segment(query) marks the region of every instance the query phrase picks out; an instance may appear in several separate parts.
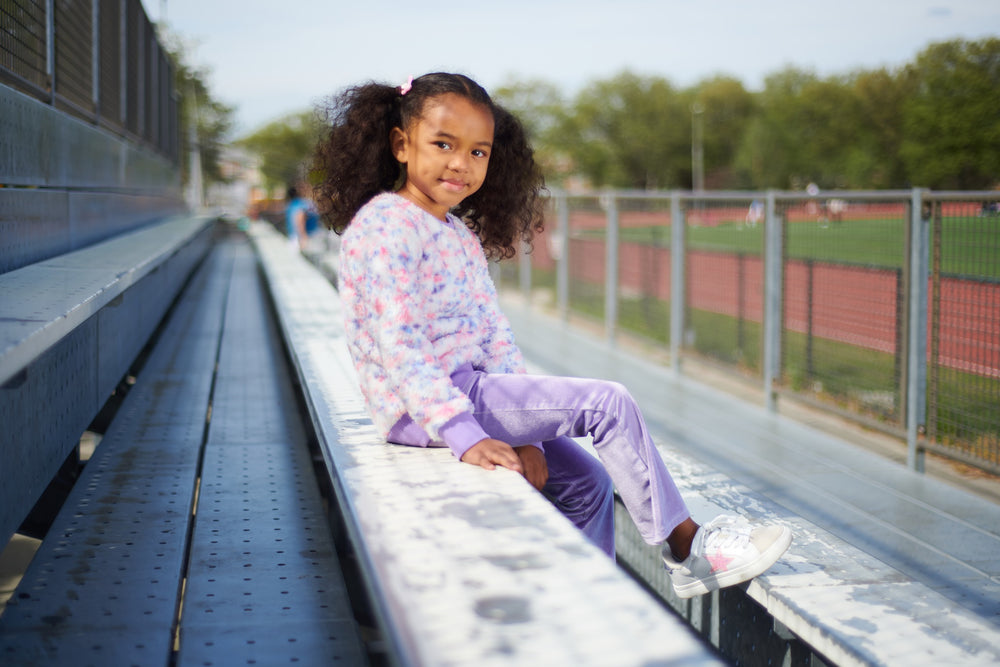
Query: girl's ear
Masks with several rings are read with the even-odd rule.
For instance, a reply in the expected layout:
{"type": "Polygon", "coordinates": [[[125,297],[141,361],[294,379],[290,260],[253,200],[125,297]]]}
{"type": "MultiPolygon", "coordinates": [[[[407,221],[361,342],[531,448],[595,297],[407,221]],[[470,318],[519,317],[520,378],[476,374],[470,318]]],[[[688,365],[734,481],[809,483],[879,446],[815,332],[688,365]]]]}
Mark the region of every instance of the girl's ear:
{"type": "Polygon", "coordinates": [[[391,130],[390,137],[390,142],[392,151],[395,158],[402,164],[406,164],[408,159],[408,137],[404,131],[399,127],[395,127],[391,130]]]}

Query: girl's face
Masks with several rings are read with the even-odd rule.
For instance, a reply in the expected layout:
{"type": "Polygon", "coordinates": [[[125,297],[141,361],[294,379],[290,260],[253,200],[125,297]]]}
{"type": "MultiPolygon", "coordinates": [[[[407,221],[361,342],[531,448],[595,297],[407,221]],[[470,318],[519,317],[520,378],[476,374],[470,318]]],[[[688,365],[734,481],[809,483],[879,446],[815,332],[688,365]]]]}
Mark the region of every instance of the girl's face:
{"type": "Polygon", "coordinates": [[[491,110],[457,94],[445,94],[427,101],[422,116],[405,129],[393,128],[391,136],[393,153],[399,162],[406,165],[406,180],[399,193],[439,219],[444,220],[448,211],[480,188],[485,178],[494,136],[494,122],[491,110]]]}

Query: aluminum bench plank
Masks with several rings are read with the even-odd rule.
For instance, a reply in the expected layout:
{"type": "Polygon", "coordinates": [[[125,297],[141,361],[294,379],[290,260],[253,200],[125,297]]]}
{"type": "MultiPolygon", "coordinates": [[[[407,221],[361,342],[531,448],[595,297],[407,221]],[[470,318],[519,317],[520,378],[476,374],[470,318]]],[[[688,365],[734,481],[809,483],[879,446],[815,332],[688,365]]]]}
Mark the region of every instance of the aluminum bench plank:
{"type": "Polygon", "coordinates": [[[681,621],[667,611],[597,549],[520,476],[505,470],[489,471],[457,463],[448,450],[408,448],[380,442],[367,415],[348,356],[337,293],[316,269],[288,248],[285,240],[265,225],[251,230],[278,313],[279,321],[300,379],[334,486],[380,616],[402,664],[451,665],[549,664],[558,665],[720,664],[718,658],[681,621]]]}
{"type": "Polygon", "coordinates": [[[170,219],[83,249],[34,264],[0,275],[0,301],[4,305],[0,321],[0,384],[5,383],[29,363],[156,268],[206,229],[212,219],[179,217],[170,219]]]}
{"type": "Polygon", "coordinates": [[[0,656],[15,663],[36,661],[46,664],[112,664],[116,663],[167,664],[170,657],[201,445],[212,383],[211,369],[221,330],[222,306],[229,280],[226,253],[217,251],[213,261],[206,261],[177,305],[137,382],[126,397],[116,418],[94,453],[0,619],[0,656]]]}
{"type": "MultiPolygon", "coordinates": [[[[698,519],[722,510],[788,522],[796,536],[790,550],[772,569],[746,586],[746,593],[794,633],[839,665],[890,665],[934,661],[944,664],[996,664],[1000,659],[1000,619],[996,612],[1000,560],[987,555],[1000,553],[1000,511],[994,504],[914,473],[829,434],[782,417],[649,363],[537,312],[530,312],[516,299],[505,299],[503,304],[529,362],[549,372],[601,376],[625,382],[642,406],[666,461],[698,519]]],[[[629,546],[619,553],[638,560],[637,568],[650,570],[654,556],[625,531],[618,536],[629,546]]],[[[665,588],[656,571],[649,571],[654,588],[665,588]]]]}
{"type": "Polygon", "coordinates": [[[344,648],[357,642],[354,624],[346,621],[324,621],[325,633],[302,632],[301,624],[293,623],[267,622],[256,625],[242,623],[233,627],[222,625],[202,625],[187,629],[177,664],[210,665],[262,665],[266,666],[284,664],[319,665],[343,665],[352,667],[365,664],[353,651],[344,648]]]}
{"type": "Polygon", "coordinates": [[[278,333],[268,310],[255,259],[246,241],[237,246],[233,279],[228,298],[204,456],[181,625],[178,665],[229,664],[273,664],[299,661],[305,664],[362,664],[364,654],[319,491],[278,333]]]}
{"type": "Polygon", "coordinates": [[[74,256],[54,259],[0,275],[0,366],[8,376],[0,382],[0,421],[6,428],[0,432],[0,450],[5,461],[20,472],[0,483],[0,540],[10,538],[48,484],[133,363],[181,289],[207,251],[214,226],[200,223],[184,222],[152,226],[121,239],[82,250],[74,256]],[[125,252],[126,247],[144,249],[140,254],[125,252]]]}

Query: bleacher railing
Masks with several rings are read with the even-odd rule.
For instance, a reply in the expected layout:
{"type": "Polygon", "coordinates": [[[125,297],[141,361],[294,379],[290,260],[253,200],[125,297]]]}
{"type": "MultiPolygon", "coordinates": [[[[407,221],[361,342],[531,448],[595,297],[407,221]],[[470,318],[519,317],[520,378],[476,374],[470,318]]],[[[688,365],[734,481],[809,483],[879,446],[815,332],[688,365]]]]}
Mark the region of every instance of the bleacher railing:
{"type": "Polygon", "coordinates": [[[179,159],[178,98],[174,91],[174,69],[139,0],[13,0],[0,3],[0,82],[84,120],[146,145],[175,162],[179,159]]]}
{"type": "Polygon", "coordinates": [[[1000,192],[936,192],[916,191],[842,192],[814,195],[798,192],[552,192],[546,232],[517,263],[501,264],[500,282],[522,291],[531,304],[600,323],[609,342],[626,333],[667,347],[673,367],[680,372],[684,358],[701,360],[760,381],[768,408],[775,410],[779,396],[788,395],[906,440],[909,466],[920,471],[927,450],[998,474],[1000,466],[1000,192]]]}

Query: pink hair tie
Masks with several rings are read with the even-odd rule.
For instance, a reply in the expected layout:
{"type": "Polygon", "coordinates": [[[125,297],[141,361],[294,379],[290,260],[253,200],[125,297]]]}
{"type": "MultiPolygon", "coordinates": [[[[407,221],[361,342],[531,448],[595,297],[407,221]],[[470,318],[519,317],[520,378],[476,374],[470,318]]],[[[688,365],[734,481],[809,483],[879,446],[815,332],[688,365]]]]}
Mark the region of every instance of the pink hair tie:
{"type": "Polygon", "coordinates": [[[413,77],[412,75],[408,78],[407,82],[399,87],[400,93],[401,96],[405,96],[412,89],[413,77]]]}

